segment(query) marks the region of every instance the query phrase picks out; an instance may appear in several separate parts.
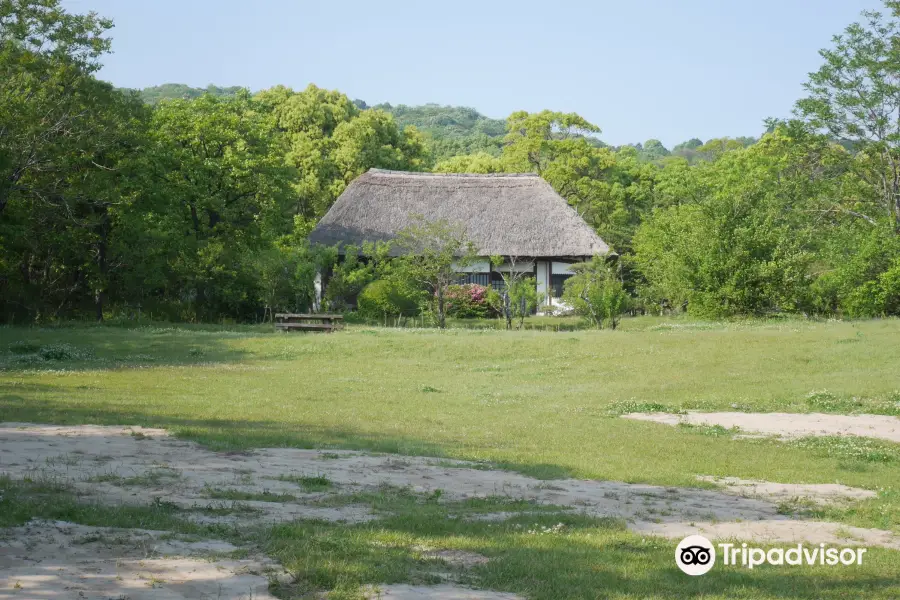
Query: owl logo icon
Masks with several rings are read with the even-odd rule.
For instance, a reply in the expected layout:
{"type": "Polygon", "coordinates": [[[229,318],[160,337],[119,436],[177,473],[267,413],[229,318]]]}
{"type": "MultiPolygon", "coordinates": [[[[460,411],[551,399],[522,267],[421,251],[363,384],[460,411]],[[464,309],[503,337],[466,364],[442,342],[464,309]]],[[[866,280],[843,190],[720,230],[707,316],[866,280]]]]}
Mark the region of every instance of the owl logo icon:
{"type": "Polygon", "coordinates": [[[675,555],[676,564],[683,572],[689,575],[694,576],[702,575],[708,572],[715,564],[715,550],[713,545],[707,538],[697,535],[691,535],[682,540],[676,548],[675,555]]]}

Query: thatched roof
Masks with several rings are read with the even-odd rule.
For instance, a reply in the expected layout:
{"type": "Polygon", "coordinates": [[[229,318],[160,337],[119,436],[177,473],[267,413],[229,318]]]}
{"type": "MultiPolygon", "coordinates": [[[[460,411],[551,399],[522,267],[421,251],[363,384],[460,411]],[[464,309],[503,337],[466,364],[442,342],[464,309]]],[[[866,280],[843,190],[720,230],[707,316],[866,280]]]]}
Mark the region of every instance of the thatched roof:
{"type": "Polygon", "coordinates": [[[542,178],[535,174],[431,174],[371,169],[350,184],[310,235],[311,242],[329,245],[361,244],[365,241],[383,241],[391,239],[418,214],[430,221],[444,220],[464,225],[467,235],[482,256],[495,255],[530,257],[585,257],[609,252],[608,246],[542,178]]]}

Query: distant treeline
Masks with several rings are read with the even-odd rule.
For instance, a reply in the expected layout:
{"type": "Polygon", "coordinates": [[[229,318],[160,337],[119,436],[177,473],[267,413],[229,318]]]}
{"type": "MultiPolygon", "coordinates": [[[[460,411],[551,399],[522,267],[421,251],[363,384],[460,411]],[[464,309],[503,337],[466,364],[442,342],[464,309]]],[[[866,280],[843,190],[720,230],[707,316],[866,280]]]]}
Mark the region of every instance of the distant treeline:
{"type": "Polygon", "coordinates": [[[256,320],[268,309],[304,310],[311,305],[314,272],[334,262],[334,252],[309,247],[305,237],[351,180],[370,168],[484,173],[538,171],[619,254],[618,275],[636,307],[646,311],[683,310],[709,316],[760,315],[784,312],[854,316],[900,315],[900,88],[897,83],[900,3],[887,2],[892,18],[866,12],[864,23],[851,25],[823,55],[823,68],[811,75],[792,119],[767,121],[761,138],[692,139],[669,150],[655,139],[633,146],[609,147],[600,140],[600,129],[574,113],[517,112],[500,121],[463,107],[369,105],[312,85],[300,92],[279,86],[253,94],[239,87],[196,89],[174,83],[138,91],[117,89],[95,78],[102,56],[111,49],[110,22],[97,16],[66,13],[57,0],[0,1],[0,307],[3,322],[29,322],[141,312],[170,320],[256,320]]]}
{"type": "MultiPolygon", "coordinates": [[[[457,156],[482,152],[494,156],[500,156],[506,131],[507,119],[495,119],[484,116],[473,108],[432,104],[418,106],[396,105],[385,103],[370,106],[364,100],[356,99],[352,103],[362,110],[371,108],[384,111],[392,115],[397,126],[401,129],[411,125],[424,135],[431,160],[438,162],[457,156]]],[[[636,149],[640,160],[647,162],[658,162],[663,164],[668,157],[684,158],[691,163],[708,157],[713,149],[704,147],[706,143],[717,144],[719,139],[703,141],[696,137],[667,149],[659,140],[651,139],[643,143],[626,144],[636,149]]],[[[202,88],[195,88],[182,84],[169,83],[137,90],[143,100],[151,105],[165,99],[192,99],[208,94],[220,97],[232,97],[242,88],[235,86],[225,88],[212,85],[202,88]]],[[[732,143],[745,147],[759,140],[750,136],[733,138],[732,143]]],[[[596,136],[586,136],[589,142],[599,147],[609,146],[596,136]]]]}

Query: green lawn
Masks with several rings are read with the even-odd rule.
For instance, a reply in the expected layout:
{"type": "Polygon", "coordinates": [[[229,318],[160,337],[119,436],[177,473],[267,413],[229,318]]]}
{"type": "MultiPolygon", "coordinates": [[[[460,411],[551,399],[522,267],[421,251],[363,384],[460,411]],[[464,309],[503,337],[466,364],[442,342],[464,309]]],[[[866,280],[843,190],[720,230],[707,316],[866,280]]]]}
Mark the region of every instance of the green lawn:
{"type": "MultiPolygon", "coordinates": [[[[793,321],[714,323],[650,317],[625,320],[620,331],[504,331],[395,329],[354,326],[337,334],[274,334],[266,327],[124,327],[0,328],[0,421],[126,424],[163,427],[221,450],[269,446],[338,447],[483,460],[544,478],[571,476],[696,487],[697,473],[786,482],[836,482],[879,490],[879,497],[846,510],[819,510],[818,515],[856,525],[900,530],[900,451],[895,444],[871,443],[871,453],[843,443],[785,444],[764,440],[736,440],[711,428],[677,428],[616,418],[628,410],[692,408],[767,411],[850,411],[900,414],[900,319],[852,323],[793,321]]],[[[863,570],[763,569],[756,573],[727,572],[686,581],[669,561],[673,543],[634,535],[614,523],[574,517],[565,533],[532,539],[506,525],[491,529],[485,524],[445,522],[416,504],[395,518],[350,528],[312,522],[278,526],[266,539],[272,553],[298,569],[310,587],[355,586],[358,582],[415,580],[409,567],[409,540],[428,538],[433,545],[469,548],[499,558],[473,574],[483,585],[522,593],[531,598],[684,596],[768,598],[896,597],[898,552],[870,550],[871,561],[863,570]],[[372,540],[396,539],[398,551],[372,556],[372,540]]]]}

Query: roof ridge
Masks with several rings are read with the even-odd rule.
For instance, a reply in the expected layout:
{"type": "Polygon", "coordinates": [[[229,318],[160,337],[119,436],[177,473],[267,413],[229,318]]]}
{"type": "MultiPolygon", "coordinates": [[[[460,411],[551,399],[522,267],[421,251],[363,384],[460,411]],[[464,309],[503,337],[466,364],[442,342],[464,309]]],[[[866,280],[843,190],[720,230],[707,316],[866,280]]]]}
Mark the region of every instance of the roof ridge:
{"type": "Polygon", "coordinates": [[[515,173],[495,173],[487,174],[465,173],[448,173],[418,172],[370,168],[365,174],[376,174],[397,175],[426,177],[443,178],[537,178],[541,177],[536,173],[531,172],[515,173]]]}

